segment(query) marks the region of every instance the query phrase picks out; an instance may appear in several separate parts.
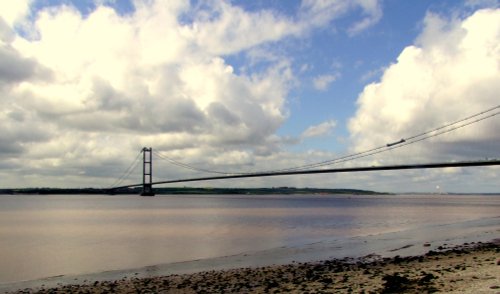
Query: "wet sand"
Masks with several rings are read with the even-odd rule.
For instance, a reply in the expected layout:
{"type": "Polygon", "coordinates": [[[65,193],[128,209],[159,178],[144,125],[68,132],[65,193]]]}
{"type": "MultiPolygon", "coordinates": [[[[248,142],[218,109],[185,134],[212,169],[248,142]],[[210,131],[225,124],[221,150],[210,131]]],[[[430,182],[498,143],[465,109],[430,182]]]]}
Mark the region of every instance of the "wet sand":
{"type": "Polygon", "coordinates": [[[468,243],[458,246],[450,246],[444,245],[419,256],[384,258],[375,254],[356,259],[348,258],[302,263],[295,262],[284,265],[199,272],[191,274],[173,275],[144,278],[134,277],[111,281],[84,282],[77,285],[61,285],[55,288],[47,288],[23,289],[13,293],[500,293],[500,238],[488,243],[468,243]]]}

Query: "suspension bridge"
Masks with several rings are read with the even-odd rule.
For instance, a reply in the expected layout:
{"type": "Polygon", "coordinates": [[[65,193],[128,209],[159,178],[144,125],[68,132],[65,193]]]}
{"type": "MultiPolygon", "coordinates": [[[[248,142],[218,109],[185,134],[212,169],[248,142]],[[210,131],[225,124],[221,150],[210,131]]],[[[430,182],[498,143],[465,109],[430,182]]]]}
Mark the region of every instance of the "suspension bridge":
{"type": "MultiPolygon", "coordinates": [[[[500,160],[496,158],[494,159],[463,161],[418,163],[394,165],[372,166],[365,166],[338,168],[324,168],[327,166],[351,161],[357,159],[374,155],[407,146],[460,129],[493,117],[500,114],[499,105],[454,122],[439,127],[428,131],[401,139],[397,141],[364,151],[329,160],[283,169],[243,173],[210,170],[205,168],[200,168],[186,163],[180,162],[161,154],[153,151],[153,147],[144,147],[135,159],[137,160],[142,154],[142,182],[128,185],[117,185],[126,177],[122,176],[109,190],[111,194],[117,191],[131,188],[142,187],[142,196],[154,196],[154,185],[190,182],[245,178],[268,177],[302,175],[320,174],[343,173],[366,172],[396,170],[429,169],[435,169],[457,167],[472,167],[495,166],[500,165],[500,160]],[[153,181],[153,153],[161,159],[180,167],[206,173],[218,174],[214,176],[183,178],[173,180],[153,181]]],[[[125,174],[130,174],[133,168],[129,167],[125,174]]]]}

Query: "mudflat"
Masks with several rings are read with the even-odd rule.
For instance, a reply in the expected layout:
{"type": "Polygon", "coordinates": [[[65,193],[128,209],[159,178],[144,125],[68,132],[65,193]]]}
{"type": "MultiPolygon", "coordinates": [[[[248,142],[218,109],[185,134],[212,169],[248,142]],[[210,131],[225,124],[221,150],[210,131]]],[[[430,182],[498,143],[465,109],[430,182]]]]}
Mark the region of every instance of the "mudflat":
{"type": "Polygon", "coordinates": [[[356,259],[348,258],[302,263],[294,262],[290,264],[252,268],[246,268],[200,272],[192,274],[162,276],[146,278],[125,278],[113,281],[88,282],[72,285],[63,285],[53,288],[24,289],[11,293],[500,293],[500,238],[487,243],[468,243],[458,246],[441,246],[436,250],[431,250],[422,256],[383,258],[375,254],[356,259]]]}

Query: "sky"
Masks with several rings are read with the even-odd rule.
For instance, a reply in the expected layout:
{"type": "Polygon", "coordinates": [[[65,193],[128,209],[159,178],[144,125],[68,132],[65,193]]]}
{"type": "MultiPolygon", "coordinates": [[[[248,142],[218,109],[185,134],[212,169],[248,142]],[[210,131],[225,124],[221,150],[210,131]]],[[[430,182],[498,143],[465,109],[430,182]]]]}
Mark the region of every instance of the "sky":
{"type": "MultiPolygon", "coordinates": [[[[19,0],[0,2],[0,188],[39,187],[108,187],[117,183],[129,184],[142,182],[140,150],[145,146],[154,149],[153,177],[155,181],[210,175],[178,167],[172,161],[206,170],[235,173],[282,169],[327,161],[379,147],[426,132],[488,110],[484,116],[500,111],[500,0],[318,0],[194,1],[172,0],[19,0]],[[123,173],[130,167],[130,175],[123,173]]],[[[206,187],[271,187],[282,186],[366,189],[393,192],[500,192],[500,168],[495,167],[449,169],[263,178],[191,184],[206,187]]],[[[500,115],[496,115],[421,142],[321,168],[438,162],[500,158],[500,115]]]]}

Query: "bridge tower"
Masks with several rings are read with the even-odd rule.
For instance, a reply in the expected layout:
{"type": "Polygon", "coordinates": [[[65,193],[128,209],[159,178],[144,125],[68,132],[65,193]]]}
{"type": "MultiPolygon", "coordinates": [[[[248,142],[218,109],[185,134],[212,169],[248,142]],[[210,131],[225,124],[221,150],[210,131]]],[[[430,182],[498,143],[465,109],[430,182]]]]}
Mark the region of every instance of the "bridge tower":
{"type": "Polygon", "coordinates": [[[143,155],[143,190],[141,194],[141,196],[154,196],[155,194],[152,187],[152,149],[150,146],[149,148],[145,147],[142,149],[143,155]]]}

